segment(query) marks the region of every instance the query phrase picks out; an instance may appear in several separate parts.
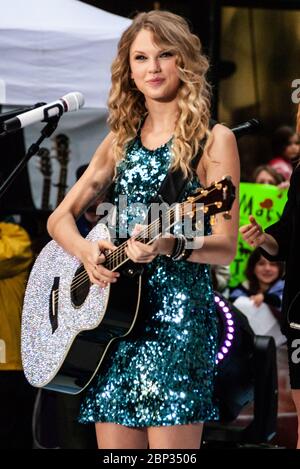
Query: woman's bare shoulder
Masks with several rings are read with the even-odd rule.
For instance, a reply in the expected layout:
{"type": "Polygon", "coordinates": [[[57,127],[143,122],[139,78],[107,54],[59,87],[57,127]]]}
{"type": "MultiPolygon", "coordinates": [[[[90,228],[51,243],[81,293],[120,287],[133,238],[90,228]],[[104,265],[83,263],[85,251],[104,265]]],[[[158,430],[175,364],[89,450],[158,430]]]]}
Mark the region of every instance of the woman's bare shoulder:
{"type": "Polygon", "coordinates": [[[94,154],[91,159],[88,170],[88,174],[90,175],[94,174],[99,171],[102,172],[103,170],[111,172],[115,165],[115,160],[113,150],[114,135],[111,131],[102,141],[97,148],[94,154]]]}
{"type": "Polygon", "coordinates": [[[204,169],[207,170],[207,167],[214,163],[218,163],[222,160],[222,156],[226,149],[231,148],[231,149],[236,147],[236,139],[233,133],[229,128],[222,124],[217,123],[212,129],[210,138],[208,140],[203,154],[202,163],[204,169]]]}
{"type": "Polygon", "coordinates": [[[104,158],[108,160],[113,158],[113,145],[115,136],[113,132],[109,132],[99,145],[96,150],[94,156],[93,154],[93,159],[97,159],[97,161],[100,157],[102,159],[104,158]]]}
{"type": "Polygon", "coordinates": [[[212,134],[216,139],[221,140],[225,140],[229,141],[234,139],[235,141],[235,137],[234,134],[231,129],[230,129],[226,126],[223,124],[218,123],[213,127],[212,132],[212,134]]]}

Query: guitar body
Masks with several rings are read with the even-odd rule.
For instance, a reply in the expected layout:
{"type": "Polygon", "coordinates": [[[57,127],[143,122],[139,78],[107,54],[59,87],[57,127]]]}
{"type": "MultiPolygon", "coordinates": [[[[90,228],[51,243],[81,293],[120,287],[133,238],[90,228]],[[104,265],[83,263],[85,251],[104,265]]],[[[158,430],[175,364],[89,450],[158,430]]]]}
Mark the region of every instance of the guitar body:
{"type": "MultiPolygon", "coordinates": [[[[127,335],[132,330],[138,314],[141,290],[141,272],[130,276],[131,269],[124,270],[116,283],[103,288],[95,284],[91,285],[89,280],[79,282],[81,266],[79,260],[65,252],[55,241],[50,241],[41,252],[32,269],[25,294],[22,318],[22,361],[26,377],[31,385],[72,394],[78,394],[89,384],[100,367],[111,345],[116,339],[127,335]],[[74,276],[79,272],[75,281],[74,276]]],[[[87,238],[91,240],[110,239],[109,232],[105,225],[99,223],[89,234],[87,238]]]]}

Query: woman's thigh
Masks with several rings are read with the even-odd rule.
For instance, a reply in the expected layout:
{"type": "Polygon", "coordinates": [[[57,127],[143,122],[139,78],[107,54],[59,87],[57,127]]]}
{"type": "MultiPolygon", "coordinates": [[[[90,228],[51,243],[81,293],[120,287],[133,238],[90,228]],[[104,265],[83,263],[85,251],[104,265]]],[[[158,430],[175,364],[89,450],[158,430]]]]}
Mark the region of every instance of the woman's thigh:
{"type": "Polygon", "coordinates": [[[111,423],[96,423],[96,432],[97,438],[98,448],[103,449],[146,449],[148,446],[147,432],[146,428],[139,428],[127,427],[119,424],[111,423]]]}
{"type": "Polygon", "coordinates": [[[149,446],[150,449],[199,449],[200,447],[203,427],[203,423],[197,423],[195,424],[179,425],[160,427],[149,427],[147,430],[148,434],[149,446]]]}

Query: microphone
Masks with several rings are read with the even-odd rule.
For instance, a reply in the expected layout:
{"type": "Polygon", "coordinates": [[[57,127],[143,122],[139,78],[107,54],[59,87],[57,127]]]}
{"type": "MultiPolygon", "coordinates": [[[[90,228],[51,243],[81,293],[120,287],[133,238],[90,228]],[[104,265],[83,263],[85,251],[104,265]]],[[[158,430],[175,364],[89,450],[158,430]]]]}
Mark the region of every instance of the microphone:
{"type": "Polygon", "coordinates": [[[18,115],[29,111],[45,105],[47,103],[43,102],[39,102],[41,103],[37,103],[34,105],[29,107],[23,108],[24,107],[19,108],[9,111],[5,112],[0,114],[0,124],[5,121],[18,115]]]}
{"type": "Polygon", "coordinates": [[[3,128],[6,133],[17,131],[19,129],[27,126],[37,122],[47,122],[49,118],[57,116],[59,117],[65,112],[77,111],[84,103],[84,98],[81,92],[72,92],[65,95],[58,100],[54,102],[37,108],[24,113],[21,113],[15,117],[9,119],[3,123],[3,128]]]}
{"type": "Polygon", "coordinates": [[[258,119],[253,118],[246,122],[239,125],[238,126],[231,129],[233,133],[234,133],[236,138],[238,138],[244,135],[251,133],[256,129],[260,127],[260,123],[258,119]]]}

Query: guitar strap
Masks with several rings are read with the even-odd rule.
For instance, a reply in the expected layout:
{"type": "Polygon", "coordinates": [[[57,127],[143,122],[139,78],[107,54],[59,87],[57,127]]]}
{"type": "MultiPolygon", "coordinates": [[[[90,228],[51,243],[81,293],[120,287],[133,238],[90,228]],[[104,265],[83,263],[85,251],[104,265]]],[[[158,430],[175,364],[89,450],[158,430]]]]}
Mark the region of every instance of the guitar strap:
{"type": "MultiPolygon", "coordinates": [[[[169,170],[158,191],[155,197],[151,201],[151,203],[158,202],[164,202],[170,205],[180,200],[184,193],[187,184],[189,179],[185,177],[181,169],[180,168],[174,171],[169,170]]],[[[193,172],[196,172],[197,167],[200,160],[203,154],[203,150],[205,146],[206,140],[206,136],[200,144],[200,148],[197,154],[192,161],[192,164],[191,164],[193,172]]],[[[217,122],[211,119],[209,125],[210,131],[217,122]]]]}

